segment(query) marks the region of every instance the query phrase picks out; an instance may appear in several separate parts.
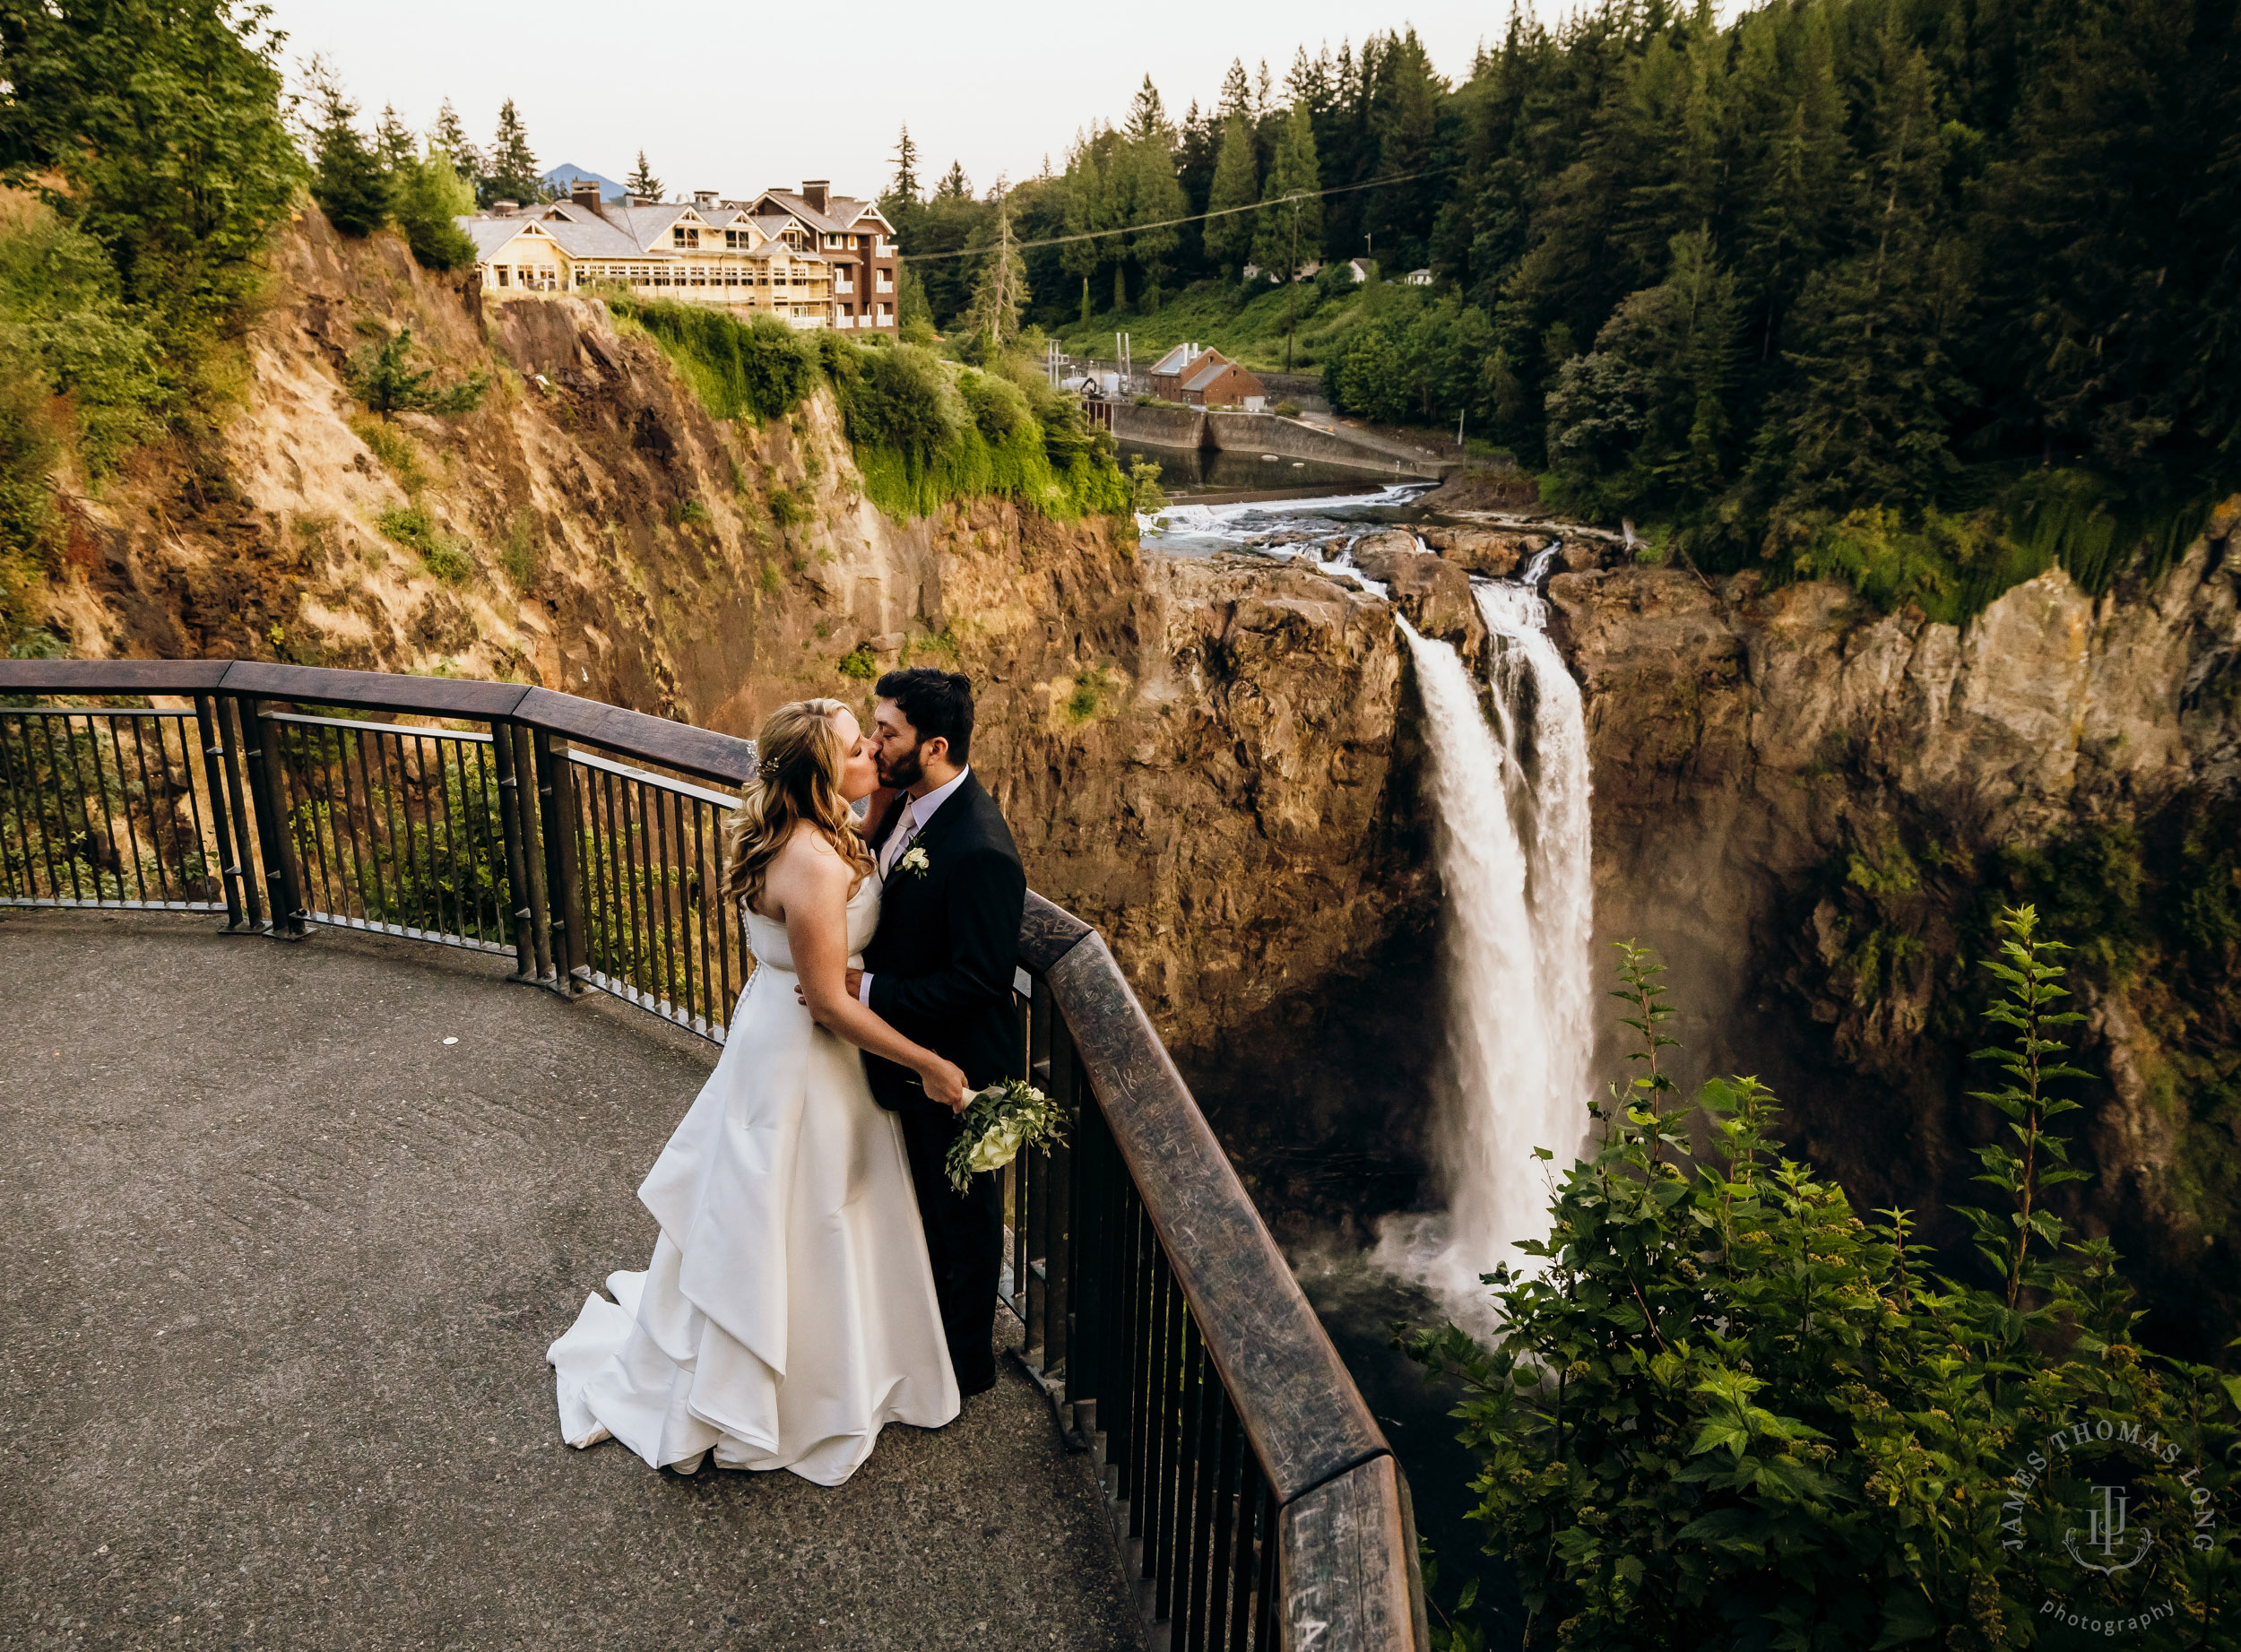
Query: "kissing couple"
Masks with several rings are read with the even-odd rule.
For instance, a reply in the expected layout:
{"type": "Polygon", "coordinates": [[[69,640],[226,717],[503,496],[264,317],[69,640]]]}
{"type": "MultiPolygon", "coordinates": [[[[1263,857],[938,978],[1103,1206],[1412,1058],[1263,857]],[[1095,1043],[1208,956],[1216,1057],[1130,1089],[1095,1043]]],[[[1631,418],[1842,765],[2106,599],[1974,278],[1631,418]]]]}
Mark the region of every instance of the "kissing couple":
{"type": "Polygon", "coordinates": [[[841,701],[817,698],[782,705],[761,725],[757,764],[728,829],[722,899],[739,904],[757,966],[739,1000],[719,1062],[637,1191],[661,1228],[647,1270],[609,1275],[612,1302],[593,1293],[573,1327],[549,1346],[564,1438],[575,1448],[617,1437],[653,1467],[788,1469],[818,1484],[840,1485],[865,1461],[887,1421],[939,1428],[996,1380],[991,1340],[1004,1233],[997,1173],[979,1172],[960,1195],[943,1168],[969,1094],[1012,1074],[1020,1054],[1012,981],[1026,882],[1002,812],[968,767],[974,710],[966,677],[919,667],[881,677],[870,732],[841,701]],[[852,808],[884,785],[899,792],[867,839],[852,808]]]}

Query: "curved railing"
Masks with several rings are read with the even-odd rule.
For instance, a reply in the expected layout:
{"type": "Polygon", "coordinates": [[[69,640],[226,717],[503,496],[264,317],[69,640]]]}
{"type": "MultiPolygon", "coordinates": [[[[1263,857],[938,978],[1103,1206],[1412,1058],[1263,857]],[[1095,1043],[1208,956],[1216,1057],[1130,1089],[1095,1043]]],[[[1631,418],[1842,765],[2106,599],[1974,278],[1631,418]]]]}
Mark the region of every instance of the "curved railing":
{"type": "MultiPolygon", "coordinates": [[[[208,911],[230,932],[299,939],[318,925],[361,929],[510,956],[515,979],[567,993],[601,990],[718,1042],[751,962],[717,894],[723,817],[755,761],[753,743],[538,688],[242,662],[0,662],[0,904],[208,911]]],[[[1396,1652],[1426,1643],[1407,1491],[1386,1442],[1101,936],[1067,912],[1031,894],[1018,946],[1024,1067],[1073,1117],[1072,1146],[1007,1173],[1010,1306],[1025,1323],[1025,1357],[1099,1474],[1154,1648],[1339,1648],[1396,1652]]]]}

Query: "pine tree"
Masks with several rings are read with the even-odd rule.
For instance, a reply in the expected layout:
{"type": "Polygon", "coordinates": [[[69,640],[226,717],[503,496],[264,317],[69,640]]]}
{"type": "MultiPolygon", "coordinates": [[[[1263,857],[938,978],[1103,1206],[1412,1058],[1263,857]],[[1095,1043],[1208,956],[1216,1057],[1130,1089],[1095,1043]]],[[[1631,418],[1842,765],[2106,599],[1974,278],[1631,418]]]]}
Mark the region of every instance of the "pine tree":
{"type": "Polygon", "coordinates": [[[1250,121],[1253,114],[1252,91],[1246,72],[1241,59],[1234,58],[1224,77],[1217,108],[1218,112],[1224,123],[1233,116],[1250,121]]]}
{"type": "Polygon", "coordinates": [[[479,151],[470,140],[451,100],[447,97],[442,104],[437,121],[428,136],[429,148],[448,157],[459,176],[472,184],[480,180],[483,165],[479,151]]]}
{"type": "Polygon", "coordinates": [[[997,235],[977,279],[967,316],[972,331],[988,340],[991,358],[999,354],[1007,339],[1016,339],[1020,330],[1020,316],[1029,298],[1025,268],[1013,235],[1008,201],[999,198],[997,210],[997,235]]]}
{"type": "Polygon", "coordinates": [[[1254,263],[1288,281],[1298,264],[1319,256],[1323,226],[1319,160],[1310,118],[1304,105],[1294,105],[1282,125],[1276,152],[1262,193],[1262,206],[1253,246],[1254,263]]]}
{"type": "Polygon", "coordinates": [[[645,151],[642,149],[637,152],[635,169],[626,180],[626,187],[631,195],[656,203],[663,200],[664,182],[652,173],[645,151]]]}
{"type": "Polygon", "coordinates": [[[508,198],[524,205],[541,200],[546,193],[539,177],[539,168],[514,100],[509,98],[502,103],[483,189],[485,202],[508,198]]]}
{"type": "Polygon", "coordinates": [[[312,58],[307,75],[316,104],[312,195],[334,228],[344,236],[365,237],[386,222],[389,201],[380,163],[355,126],[359,107],[349,99],[333,68],[321,57],[312,58]]]}
{"type": "Polygon", "coordinates": [[[1944,168],[1944,147],[1926,56],[1888,22],[1876,40],[1862,215],[1873,238],[1852,257],[1810,278],[1798,305],[1795,346],[1787,354],[1799,383],[1784,399],[1785,419],[1766,431],[1766,450],[1785,471],[1786,515],[1802,517],[1871,504],[1906,509],[1929,503],[1954,465],[1947,418],[1966,391],[1951,357],[1950,336],[1963,299],[1956,247],[1940,232],[1937,195],[1944,168]]]}
{"type": "Polygon", "coordinates": [[[962,168],[961,161],[953,160],[952,166],[943,177],[936,187],[934,198],[940,201],[970,201],[973,197],[970,183],[962,168]]]}
{"type": "Polygon", "coordinates": [[[406,165],[418,161],[419,143],[403,123],[393,105],[385,105],[376,128],[374,149],[384,172],[394,173],[406,165]]]}
{"type": "Polygon", "coordinates": [[[1134,99],[1124,131],[1129,142],[1141,144],[1155,140],[1172,148],[1172,134],[1160,94],[1147,73],[1134,99]]]}
{"type": "Polygon", "coordinates": [[[1233,280],[1251,254],[1257,213],[1250,210],[1259,197],[1253,140],[1241,111],[1232,111],[1227,117],[1208,203],[1208,212],[1230,215],[1210,218],[1205,225],[1204,242],[1208,256],[1219,264],[1225,278],[1233,280]]]}
{"type": "Polygon", "coordinates": [[[918,151],[905,124],[900,129],[897,150],[894,157],[895,173],[888,190],[883,200],[898,204],[917,204],[921,193],[921,186],[917,172],[918,151]]]}

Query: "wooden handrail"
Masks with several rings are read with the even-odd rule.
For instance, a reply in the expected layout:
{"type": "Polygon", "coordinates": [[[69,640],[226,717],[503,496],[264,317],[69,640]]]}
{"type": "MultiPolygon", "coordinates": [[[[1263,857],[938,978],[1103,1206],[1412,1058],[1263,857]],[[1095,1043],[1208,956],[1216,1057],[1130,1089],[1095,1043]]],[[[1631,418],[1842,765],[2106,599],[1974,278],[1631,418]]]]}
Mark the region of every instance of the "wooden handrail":
{"type": "MultiPolygon", "coordinates": [[[[1388,1443],[1185,1083],[1100,934],[1071,913],[1030,891],[1019,936],[1019,961],[1045,982],[1066,1022],[1104,1118],[1282,1513],[1284,1645],[1390,1648],[1423,1644],[1423,1614],[1406,1497],[1388,1443]]],[[[0,661],[0,692],[41,694],[213,694],[480,721],[509,720],[672,770],[736,786],[754,771],[754,742],[543,688],[241,661],[0,661]]]]}

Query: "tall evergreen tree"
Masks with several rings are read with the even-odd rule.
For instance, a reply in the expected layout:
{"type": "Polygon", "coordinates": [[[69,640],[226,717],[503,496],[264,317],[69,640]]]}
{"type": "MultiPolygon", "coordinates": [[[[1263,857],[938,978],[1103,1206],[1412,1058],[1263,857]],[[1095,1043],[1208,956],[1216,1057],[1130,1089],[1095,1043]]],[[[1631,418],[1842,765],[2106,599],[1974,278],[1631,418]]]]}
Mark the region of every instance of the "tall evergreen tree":
{"type": "Polygon", "coordinates": [[[1937,209],[1946,151],[1927,56],[1888,21],[1878,36],[1869,97],[1869,145],[1861,176],[1860,212],[1872,238],[1849,258],[1810,278],[1800,301],[1789,360],[1798,382],[1783,399],[1784,418],[1768,428],[1764,448],[1784,469],[1789,515],[1799,522],[1867,502],[1903,509],[1932,503],[1956,462],[1950,447],[1949,419],[1966,390],[1953,362],[1951,338],[1964,297],[1957,248],[1943,236],[1937,209]]]}
{"type": "Polygon", "coordinates": [[[394,105],[385,105],[376,127],[374,151],[384,172],[394,173],[419,159],[419,142],[404,125],[394,105]]]}
{"type": "Polygon", "coordinates": [[[626,186],[630,195],[658,203],[664,198],[664,182],[652,172],[645,151],[642,148],[636,154],[635,168],[626,180],[626,186]]]}
{"type": "Polygon", "coordinates": [[[973,197],[972,187],[959,160],[953,160],[952,166],[939,181],[935,191],[935,199],[944,201],[970,201],[973,197]]]}
{"type": "Polygon", "coordinates": [[[917,170],[918,151],[905,124],[900,129],[896,151],[893,158],[895,170],[891,183],[883,201],[899,204],[915,205],[919,200],[921,188],[917,170]]]}
{"type": "Polygon", "coordinates": [[[1253,246],[1255,262],[1282,280],[1290,280],[1296,266],[1319,256],[1322,236],[1322,207],[1319,161],[1308,111],[1304,105],[1294,105],[1285,118],[1274,161],[1265,184],[1253,246]]]}
{"type": "Polygon", "coordinates": [[[437,118],[428,135],[429,147],[449,158],[458,176],[472,184],[478,182],[482,174],[482,162],[479,151],[468,136],[451,100],[446,97],[440,108],[437,118]]]}
{"type": "Polygon", "coordinates": [[[997,203],[997,231],[977,276],[966,318],[973,332],[987,340],[991,356],[1001,350],[1007,342],[1017,338],[1020,330],[1020,317],[1030,298],[1025,266],[1014,237],[1008,204],[1000,198],[997,203]]]}
{"type": "Polygon", "coordinates": [[[488,164],[489,171],[483,181],[482,196],[484,203],[508,198],[524,205],[542,200],[545,194],[537,161],[514,99],[507,98],[502,105],[488,164]]]}
{"type": "Polygon", "coordinates": [[[322,57],[313,57],[307,74],[315,101],[313,196],[335,229],[345,236],[364,237],[383,226],[388,215],[388,193],[380,161],[355,126],[359,107],[350,99],[333,67],[322,57]]]}
{"type": "Polygon", "coordinates": [[[1252,255],[1257,214],[1250,210],[1259,199],[1253,139],[1241,111],[1232,111],[1227,117],[1208,203],[1208,212],[1230,214],[1207,220],[1204,231],[1204,242],[1208,256],[1218,264],[1225,278],[1235,279],[1243,264],[1252,255]]]}
{"type": "Polygon", "coordinates": [[[1225,124],[1232,116],[1239,117],[1250,124],[1254,116],[1252,91],[1242,58],[1234,58],[1224,76],[1217,108],[1218,113],[1225,124]]]}

